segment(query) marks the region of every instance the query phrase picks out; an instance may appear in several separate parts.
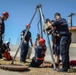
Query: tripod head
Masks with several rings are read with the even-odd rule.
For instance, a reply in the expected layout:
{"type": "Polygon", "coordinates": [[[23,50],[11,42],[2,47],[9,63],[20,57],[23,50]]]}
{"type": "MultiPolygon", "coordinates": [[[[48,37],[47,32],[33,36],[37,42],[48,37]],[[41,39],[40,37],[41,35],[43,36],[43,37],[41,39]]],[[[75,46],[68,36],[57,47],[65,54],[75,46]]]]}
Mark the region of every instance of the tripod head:
{"type": "Polygon", "coordinates": [[[36,8],[36,9],[41,8],[42,8],[41,4],[38,4],[36,8]]]}

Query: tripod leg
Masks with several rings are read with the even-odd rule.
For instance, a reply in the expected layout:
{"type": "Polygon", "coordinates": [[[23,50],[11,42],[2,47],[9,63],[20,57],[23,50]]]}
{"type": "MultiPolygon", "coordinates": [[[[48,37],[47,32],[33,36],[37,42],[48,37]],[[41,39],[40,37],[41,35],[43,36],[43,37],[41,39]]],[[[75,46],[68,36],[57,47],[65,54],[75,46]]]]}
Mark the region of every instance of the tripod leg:
{"type": "MultiPolygon", "coordinates": [[[[46,29],[45,31],[47,38],[50,51],[52,59],[53,64],[55,71],[57,69],[56,66],[55,61],[53,56],[53,52],[52,51],[50,42],[48,34],[46,33],[46,29]]],[[[44,25],[44,17],[42,11],[41,6],[40,4],[38,8],[41,16],[41,19],[44,25]]]]}
{"type": "Polygon", "coordinates": [[[14,64],[15,59],[19,51],[21,44],[20,44],[17,50],[11,63],[12,64],[14,64]]]}
{"type": "MultiPolygon", "coordinates": [[[[26,30],[24,36],[25,38],[27,34],[27,33],[29,30],[32,22],[34,18],[37,11],[37,9],[36,9],[31,20],[29,24],[29,26],[26,30]]],[[[19,51],[21,45],[23,41],[23,39],[20,43],[19,47],[18,48],[12,61],[11,64],[14,64],[15,59],[19,51]]]]}

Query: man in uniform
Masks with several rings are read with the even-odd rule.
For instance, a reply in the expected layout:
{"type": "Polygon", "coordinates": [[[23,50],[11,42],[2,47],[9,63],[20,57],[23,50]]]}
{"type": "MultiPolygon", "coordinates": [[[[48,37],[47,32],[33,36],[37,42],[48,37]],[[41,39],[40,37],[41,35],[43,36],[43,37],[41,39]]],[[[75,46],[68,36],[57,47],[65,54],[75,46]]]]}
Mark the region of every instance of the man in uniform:
{"type": "Polygon", "coordinates": [[[67,72],[70,67],[69,64],[69,46],[71,42],[71,36],[69,32],[68,25],[65,19],[61,18],[61,17],[60,13],[55,13],[55,16],[54,16],[56,20],[55,22],[54,20],[53,26],[57,26],[55,27],[58,28],[59,32],[60,33],[56,35],[61,37],[60,42],[60,51],[62,59],[62,69],[59,70],[62,72],[67,72]]]}
{"type": "Polygon", "coordinates": [[[41,37],[38,41],[38,43],[39,45],[34,44],[35,52],[35,56],[33,58],[31,63],[29,67],[38,67],[43,63],[46,51],[46,49],[45,40],[42,38],[41,37]]]}
{"type": "Polygon", "coordinates": [[[29,44],[29,40],[31,44],[32,47],[33,45],[31,36],[31,32],[29,31],[28,31],[26,36],[24,36],[24,35],[26,31],[29,26],[27,23],[26,28],[26,29],[21,32],[21,40],[23,40],[21,46],[20,58],[20,62],[23,63],[27,62],[26,61],[26,57],[28,52],[29,44]]]}
{"type": "Polygon", "coordinates": [[[3,12],[1,17],[0,15],[0,60],[2,57],[2,50],[1,52],[2,42],[3,42],[2,39],[2,35],[4,34],[5,28],[4,21],[7,20],[7,19],[9,16],[8,12],[3,12]]]}

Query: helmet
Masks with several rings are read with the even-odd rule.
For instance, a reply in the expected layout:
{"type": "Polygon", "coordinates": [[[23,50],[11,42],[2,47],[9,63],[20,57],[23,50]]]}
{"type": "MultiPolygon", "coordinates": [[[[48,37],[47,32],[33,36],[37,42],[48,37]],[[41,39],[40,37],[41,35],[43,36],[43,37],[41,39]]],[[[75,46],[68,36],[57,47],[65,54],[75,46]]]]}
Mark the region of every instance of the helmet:
{"type": "Polygon", "coordinates": [[[45,39],[41,38],[38,42],[40,45],[45,44],[45,39]]]}
{"type": "Polygon", "coordinates": [[[2,13],[5,17],[6,16],[7,19],[9,16],[8,12],[4,12],[2,13]]]}
{"type": "Polygon", "coordinates": [[[6,41],[6,44],[9,44],[9,41],[6,41]]]}
{"type": "Polygon", "coordinates": [[[29,26],[29,24],[26,24],[26,28],[30,27],[29,26]]]}

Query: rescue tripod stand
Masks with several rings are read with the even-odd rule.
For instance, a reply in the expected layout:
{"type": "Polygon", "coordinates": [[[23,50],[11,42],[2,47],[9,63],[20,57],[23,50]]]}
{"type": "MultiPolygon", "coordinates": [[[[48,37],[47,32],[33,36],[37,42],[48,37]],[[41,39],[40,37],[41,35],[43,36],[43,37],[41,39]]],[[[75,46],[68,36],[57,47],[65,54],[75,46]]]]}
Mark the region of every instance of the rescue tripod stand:
{"type": "MultiPolygon", "coordinates": [[[[43,37],[43,33],[42,24],[44,25],[45,21],[44,23],[45,19],[42,11],[42,6],[39,4],[37,7],[38,11],[39,11],[40,18],[40,22],[41,34],[42,38],[43,37]]],[[[56,67],[55,61],[53,55],[53,50],[52,50],[50,41],[49,36],[47,33],[46,28],[44,28],[46,35],[48,43],[48,44],[50,51],[53,64],[54,68],[54,70],[55,70],[59,71],[58,70],[56,67]]]]}
{"type": "MultiPolygon", "coordinates": [[[[36,8],[36,9],[31,20],[29,24],[29,26],[26,30],[24,36],[25,38],[27,34],[27,33],[29,30],[31,26],[31,24],[34,18],[37,11],[38,10],[40,18],[40,35],[42,39],[43,37],[43,32],[42,25],[44,25],[44,21],[45,19],[43,15],[42,8],[41,4],[39,4],[36,8]]],[[[50,51],[53,64],[55,70],[57,70],[55,62],[53,55],[53,53],[50,42],[49,36],[46,31],[46,28],[45,30],[47,38],[50,51]]],[[[12,61],[11,64],[14,64],[14,62],[18,52],[23,41],[23,39],[20,43],[19,47],[18,48],[12,61]]]]}

